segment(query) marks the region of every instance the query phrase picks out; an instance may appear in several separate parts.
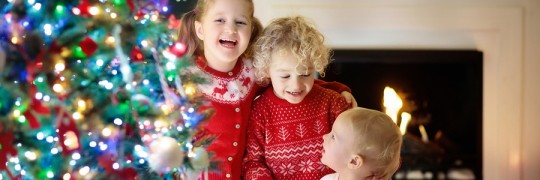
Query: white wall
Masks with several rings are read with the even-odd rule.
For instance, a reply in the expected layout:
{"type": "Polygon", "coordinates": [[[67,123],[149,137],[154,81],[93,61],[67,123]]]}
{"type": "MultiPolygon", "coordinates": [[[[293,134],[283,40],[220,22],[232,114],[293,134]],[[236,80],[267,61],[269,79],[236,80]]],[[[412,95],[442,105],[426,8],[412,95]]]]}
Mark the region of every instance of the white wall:
{"type": "Polygon", "coordinates": [[[536,180],[540,179],[540,125],[540,1],[536,0],[528,0],[523,3],[525,10],[525,27],[524,66],[524,110],[523,108],[524,118],[522,139],[523,141],[523,179],[531,180],[536,179],[536,180]]]}
{"type": "Polygon", "coordinates": [[[540,92],[540,45],[540,6],[538,0],[526,0],[519,2],[508,0],[471,2],[467,1],[434,1],[414,0],[394,2],[385,0],[374,2],[360,0],[336,0],[332,1],[314,0],[271,0],[255,0],[257,15],[265,25],[274,18],[286,15],[303,15],[312,19],[326,36],[328,45],[335,48],[368,49],[478,49],[484,53],[484,100],[483,115],[484,179],[540,179],[540,129],[540,92]]]}

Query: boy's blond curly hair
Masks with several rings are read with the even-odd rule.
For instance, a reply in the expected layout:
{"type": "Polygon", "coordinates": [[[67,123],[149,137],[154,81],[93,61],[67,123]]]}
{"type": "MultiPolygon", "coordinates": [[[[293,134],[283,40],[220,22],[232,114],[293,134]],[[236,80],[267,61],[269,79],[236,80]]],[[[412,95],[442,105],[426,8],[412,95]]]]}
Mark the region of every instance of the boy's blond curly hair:
{"type": "Polygon", "coordinates": [[[330,49],[324,45],[324,36],[316,29],[314,25],[301,16],[295,16],[293,17],[286,17],[275,19],[265,28],[260,37],[255,43],[254,48],[254,65],[257,82],[263,85],[267,85],[269,82],[269,67],[271,63],[271,55],[275,52],[288,52],[298,60],[298,67],[302,66],[307,68],[313,66],[314,70],[324,77],[324,70],[329,63],[330,49]]]}

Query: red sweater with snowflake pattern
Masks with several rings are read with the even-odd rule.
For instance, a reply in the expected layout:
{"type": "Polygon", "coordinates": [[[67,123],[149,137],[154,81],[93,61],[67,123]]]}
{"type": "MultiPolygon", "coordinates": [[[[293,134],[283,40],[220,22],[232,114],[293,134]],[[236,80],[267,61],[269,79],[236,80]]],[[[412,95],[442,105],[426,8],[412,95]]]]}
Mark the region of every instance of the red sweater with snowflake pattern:
{"type": "Polygon", "coordinates": [[[243,163],[245,179],[295,179],[318,180],[325,175],[334,172],[320,162],[323,141],[322,136],[330,131],[333,123],[338,115],[350,107],[350,106],[341,95],[331,90],[325,89],[315,84],[312,89],[300,104],[292,104],[284,100],[277,97],[273,92],[273,88],[268,88],[254,103],[248,127],[248,134],[246,154],[243,163]]]}
{"type": "MultiPolygon", "coordinates": [[[[211,102],[210,108],[214,109],[215,113],[205,124],[203,128],[205,133],[218,137],[208,146],[207,151],[214,153],[212,161],[219,162],[218,171],[213,171],[209,173],[208,179],[212,180],[223,179],[240,179],[242,174],[242,158],[244,154],[246,138],[247,125],[253,100],[262,87],[255,83],[252,60],[248,59],[242,59],[238,60],[234,68],[229,72],[221,72],[211,68],[206,65],[206,60],[199,56],[196,61],[197,66],[185,70],[204,76],[211,81],[206,84],[200,84],[197,88],[198,92],[203,94],[207,100],[211,102]]],[[[323,87],[331,89],[337,92],[350,91],[350,89],[342,84],[335,82],[327,82],[316,80],[315,82],[323,87]]],[[[201,111],[206,108],[200,108],[201,111]]]]}

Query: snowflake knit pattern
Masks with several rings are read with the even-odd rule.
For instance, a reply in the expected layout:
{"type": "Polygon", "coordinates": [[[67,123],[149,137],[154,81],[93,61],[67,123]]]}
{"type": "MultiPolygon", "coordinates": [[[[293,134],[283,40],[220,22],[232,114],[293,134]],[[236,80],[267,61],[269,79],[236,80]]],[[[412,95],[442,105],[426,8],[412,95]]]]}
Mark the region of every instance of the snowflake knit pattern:
{"type": "Polygon", "coordinates": [[[259,99],[254,102],[250,121],[248,127],[247,153],[244,159],[243,167],[245,168],[245,179],[309,179],[318,180],[327,174],[334,172],[320,162],[323,141],[322,136],[330,131],[333,123],[338,115],[350,107],[350,106],[341,95],[331,90],[325,89],[315,84],[309,94],[298,104],[293,104],[289,103],[285,100],[278,98],[273,92],[273,88],[268,88],[259,99]]]}

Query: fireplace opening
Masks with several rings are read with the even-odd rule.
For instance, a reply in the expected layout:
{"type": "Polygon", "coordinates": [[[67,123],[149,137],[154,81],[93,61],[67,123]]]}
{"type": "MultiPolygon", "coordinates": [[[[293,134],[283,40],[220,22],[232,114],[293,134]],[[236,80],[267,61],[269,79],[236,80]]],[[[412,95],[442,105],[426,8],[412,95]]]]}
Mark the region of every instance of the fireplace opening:
{"type": "Polygon", "coordinates": [[[347,85],[352,89],[352,93],[358,102],[358,106],[386,112],[390,108],[385,106],[385,88],[393,89],[396,95],[401,101],[401,105],[395,113],[395,121],[403,131],[402,162],[399,171],[394,175],[394,179],[482,179],[482,104],[483,80],[482,53],[474,50],[334,50],[333,61],[329,66],[323,79],[327,81],[338,81],[347,85]]]}

